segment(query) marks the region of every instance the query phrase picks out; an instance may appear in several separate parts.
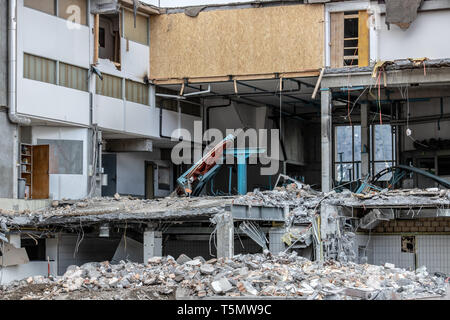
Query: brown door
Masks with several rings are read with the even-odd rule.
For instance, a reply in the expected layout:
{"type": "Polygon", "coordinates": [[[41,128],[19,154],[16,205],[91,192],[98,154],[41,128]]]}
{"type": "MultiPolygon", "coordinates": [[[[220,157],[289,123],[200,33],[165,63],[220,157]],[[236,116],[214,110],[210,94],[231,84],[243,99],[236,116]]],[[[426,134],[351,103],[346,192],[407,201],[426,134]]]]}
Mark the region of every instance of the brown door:
{"type": "Polygon", "coordinates": [[[145,198],[148,199],[153,199],[154,197],[154,166],[152,163],[146,162],[145,169],[145,198]]]}
{"type": "Polygon", "coordinates": [[[32,199],[49,199],[49,145],[39,145],[37,146],[33,146],[32,171],[32,199]]]}

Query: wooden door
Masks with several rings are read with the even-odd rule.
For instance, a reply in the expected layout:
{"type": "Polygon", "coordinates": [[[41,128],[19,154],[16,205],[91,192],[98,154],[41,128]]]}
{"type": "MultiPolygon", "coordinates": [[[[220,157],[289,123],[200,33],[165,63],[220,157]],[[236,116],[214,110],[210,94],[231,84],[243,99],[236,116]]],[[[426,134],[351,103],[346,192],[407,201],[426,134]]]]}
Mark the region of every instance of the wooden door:
{"type": "Polygon", "coordinates": [[[37,146],[33,146],[32,153],[33,158],[32,159],[33,168],[32,169],[32,199],[49,199],[49,145],[39,145],[37,146]]]}

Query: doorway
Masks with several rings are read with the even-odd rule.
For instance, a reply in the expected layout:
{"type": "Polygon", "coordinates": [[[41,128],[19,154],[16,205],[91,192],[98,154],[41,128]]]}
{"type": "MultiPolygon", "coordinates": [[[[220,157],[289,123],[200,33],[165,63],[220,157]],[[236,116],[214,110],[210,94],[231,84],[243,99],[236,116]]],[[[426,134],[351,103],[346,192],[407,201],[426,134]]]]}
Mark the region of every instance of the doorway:
{"type": "Polygon", "coordinates": [[[117,154],[102,154],[102,165],[104,169],[104,173],[107,174],[107,185],[102,187],[102,196],[107,196],[111,197],[115,195],[117,191],[117,154]]]}
{"type": "Polygon", "coordinates": [[[152,199],[155,197],[154,190],[154,175],[155,165],[151,162],[146,161],[145,164],[145,198],[148,199],[152,199]]]}

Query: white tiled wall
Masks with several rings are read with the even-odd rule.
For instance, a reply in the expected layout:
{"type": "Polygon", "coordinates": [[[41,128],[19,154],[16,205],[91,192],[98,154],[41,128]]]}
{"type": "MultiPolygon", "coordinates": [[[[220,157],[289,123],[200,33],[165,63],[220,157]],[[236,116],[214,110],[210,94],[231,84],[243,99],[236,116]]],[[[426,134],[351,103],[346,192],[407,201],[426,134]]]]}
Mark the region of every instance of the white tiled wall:
{"type": "Polygon", "coordinates": [[[366,247],[366,254],[368,259],[368,263],[378,265],[382,265],[387,262],[392,263],[399,267],[412,270],[416,267],[426,266],[429,272],[442,272],[446,274],[450,274],[450,235],[420,235],[416,236],[416,244],[417,266],[415,266],[415,254],[401,252],[401,235],[369,235],[357,234],[355,244],[355,249],[358,254],[358,247],[366,247]]]}
{"type": "Polygon", "coordinates": [[[419,236],[416,236],[416,250],[418,254],[418,258],[417,261],[418,267],[425,265],[429,272],[436,272],[436,271],[445,273],[450,275],[450,235],[440,235],[430,236],[423,235],[419,236]]]}

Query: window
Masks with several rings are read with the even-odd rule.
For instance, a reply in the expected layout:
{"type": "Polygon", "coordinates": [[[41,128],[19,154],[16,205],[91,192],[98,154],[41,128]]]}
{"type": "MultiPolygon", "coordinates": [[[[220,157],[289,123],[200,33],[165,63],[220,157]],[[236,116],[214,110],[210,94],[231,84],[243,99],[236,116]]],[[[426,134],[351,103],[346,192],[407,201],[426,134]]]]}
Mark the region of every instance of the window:
{"type": "Polygon", "coordinates": [[[124,12],[124,37],[132,41],[140,43],[146,45],[148,45],[149,36],[148,31],[149,31],[148,22],[148,18],[142,15],[138,14],[136,16],[136,28],[134,22],[134,16],[133,12],[126,10],[124,12]]]}
{"type": "Polygon", "coordinates": [[[83,91],[88,91],[88,70],[78,67],[60,62],[59,67],[59,85],[66,87],[75,89],[83,91]]]}
{"type": "MultiPolygon", "coordinates": [[[[371,135],[374,135],[374,139],[372,147],[371,158],[373,165],[373,169],[374,175],[381,171],[394,165],[395,163],[394,145],[394,141],[391,126],[389,125],[375,125],[371,127],[372,130],[371,135]]],[[[380,178],[380,181],[387,181],[391,179],[392,175],[393,174],[389,173],[380,178]]]]}
{"type": "Polygon", "coordinates": [[[108,96],[113,98],[122,99],[122,80],[121,78],[105,74],[103,74],[103,81],[98,78],[96,80],[96,93],[100,95],[108,96]]]}
{"type": "MultiPolygon", "coordinates": [[[[336,126],[335,131],[335,178],[337,182],[351,181],[356,180],[361,178],[361,126],[336,126]]],[[[372,125],[370,132],[371,149],[370,156],[370,170],[373,176],[384,169],[395,165],[395,138],[390,125],[372,125]]],[[[388,181],[391,177],[390,173],[381,177],[378,181],[388,181]]]]}
{"type": "Polygon", "coordinates": [[[335,160],[336,164],[335,168],[336,178],[338,182],[355,180],[360,178],[361,152],[361,126],[336,126],[336,153],[335,160]]]}
{"type": "Polygon", "coordinates": [[[56,14],[55,0],[37,0],[39,1],[33,0],[24,0],[24,6],[30,8],[38,10],[49,14],[54,15],[56,14]]]}
{"type": "Polygon", "coordinates": [[[115,63],[116,67],[120,70],[121,58],[121,40],[120,31],[121,27],[120,16],[119,14],[99,14],[99,20],[98,25],[96,24],[93,26],[96,31],[98,27],[98,43],[96,44],[99,48],[98,52],[99,56],[98,57],[102,59],[107,59],[115,63]]]}
{"type": "Polygon", "coordinates": [[[64,19],[69,19],[73,21],[77,22],[83,25],[87,25],[87,0],[58,0],[58,16],[64,19]]]}
{"type": "Polygon", "coordinates": [[[333,12],[330,16],[330,40],[331,48],[330,46],[331,67],[356,66],[369,66],[369,42],[368,15],[366,11],[350,11],[348,12],[333,12]]]}
{"type": "Polygon", "coordinates": [[[27,78],[33,80],[45,82],[53,84],[56,84],[56,61],[36,56],[24,53],[24,70],[23,74],[24,78],[27,78]]]}
{"type": "Polygon", "coordinates": [[[141,104],[148,105],[149,103],[148,86],[142,83],[135,82],[130,80],[126,80],[126,100],[141,104]]]}

